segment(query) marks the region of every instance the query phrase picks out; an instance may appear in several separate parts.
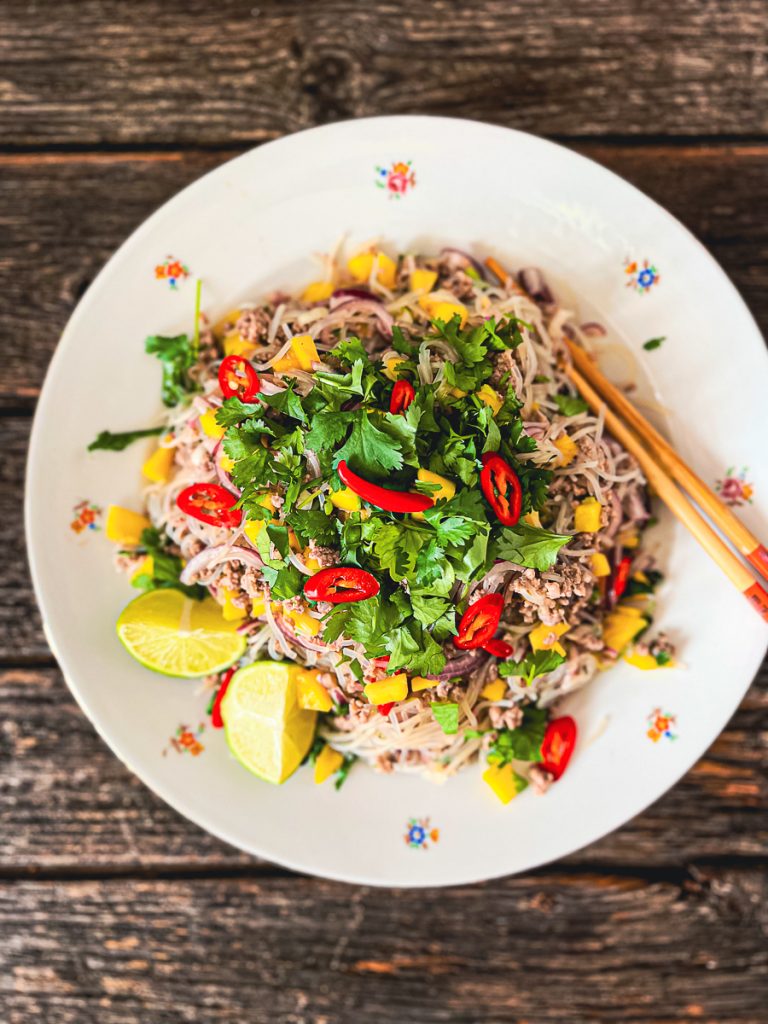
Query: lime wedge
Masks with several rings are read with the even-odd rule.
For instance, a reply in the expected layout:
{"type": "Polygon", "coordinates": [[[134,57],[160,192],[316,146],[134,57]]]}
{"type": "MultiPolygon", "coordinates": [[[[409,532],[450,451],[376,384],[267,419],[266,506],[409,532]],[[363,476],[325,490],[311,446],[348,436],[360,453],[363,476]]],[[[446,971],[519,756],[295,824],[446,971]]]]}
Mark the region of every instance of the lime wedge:
{"type": "Polygon", "coordinates": [[[133,600],[122,612],[117,623],[117,634],[129,653],[144,666],[156,672],[174,677],[193,678],[222,671],[239,659],[246,649],[246,638],[235,631],[237,623],[224,620],[220,605],[210,597],[198,602],[173,589],[160,589],[145,593],[133,600]]]}
{"type": "Polygon", "coordinates": [[[244,767],[265,781],[277,784],[282,783],[295,771],[310,749],[315,731],[317,713],[299,708],[297,695],[298,666],[271,661],[253,663],[237,671],[232,678],[221,705],[226,738],[231,752],[244,767]]]}

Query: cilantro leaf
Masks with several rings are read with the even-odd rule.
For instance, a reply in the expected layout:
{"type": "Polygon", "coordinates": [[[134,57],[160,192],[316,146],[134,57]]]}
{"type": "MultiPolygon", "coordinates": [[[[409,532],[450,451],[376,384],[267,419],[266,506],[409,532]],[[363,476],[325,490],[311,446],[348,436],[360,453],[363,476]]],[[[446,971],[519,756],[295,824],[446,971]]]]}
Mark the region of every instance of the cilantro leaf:
{"type": "Polygon", "coordinates": [[[225,428],[239,424],[244,420],[263,415],[264,407],[259,403],[244,403],[237,397],[226,398],[218,410],[215,417],[218,424],[225,428]]]}
{"type": "Polygon", "coordinates": [[[291,562],[279,569],[266,565],[262,569],[262,575],[269,585],[272,599],[277,600],[287,600],[298,595],[302,592],[302,586],[305,578],[291,562]]]}
{"type": "Polygon", "coordinates": [[[387,645],[389,632],[398,620],[400,614],[397,606],[383,598],[381,594],[375,597],[362,601],[337,605],[325,619],[323,639],[326,643],[334,643],[342,634],[361,644],[369,658],[380,657],[388,653],[387,645]]]}
{"type": "Polygon", "coordinates": [[[551,672],[564,663],[565,657],[554,650],[541,650],[526,655],[520,662],[510,661],[500,662],[497,667],[500,678],[517,677],[523,677],[526,685],[530,685],[534,678],[551,672]]]}
{"type": "Polygon", "coordinates": [[[195,364],[197,358],[194,343],[185,333],[174,337],[150,336],[145,340],[145,352],[156,355],[162,365],[162,399],[165,405],[172,407],[177,405],[189,394],[198,390],[189,376],[189,371],[195,364]]]}
{"type": "Polygon", "coordinates": [[[156,427],[132,431],[114,433],[108,430],[101,431],[94,440],[87,447],[88,451],[100,450],[121,451],[138,439],[162,434],[168,428],[160,426],[156,427]]]}
{"type": "Polygon", "coordinates": [[[666,336],[662,336],[653,338],[646,341],[643,345],[643,349],[647,351],[651,351],[659,348],[666,340],[666,336]]]}
{"type": "Polygon", "coordinates": [[[304,438],[306,447],[317,453],[329,453],[345,438],[350,424],[354,418],[354,412],[319,412],[314,415],[311,428],[304,438]]]}
{"type": "Polygon", "coordinates": [[[454,735],[458,733],[459,715],[459,707],[458,703],[452,702],[432,702],[430,706],[435,719],[440,726],[443,732],[447,735],[454,735]]]}
{"type": "Polygon", "coordinates": [[[526,567],[544,571],[552,567],[556,561],[561,548],[572,540],[571,535],[561,535],[539,528],[535,528],[523,523],[519,523],[514,527],[503,528],[500,536],[495,542],[495,552],[498,557],[509,560],[526,567]]]}
{"type": "Polygon", "coordinates": [[[453,610],[453,606],[450,601],[442,597],[427,596],[420,593],[413,593],[410,598],[414,616],[423,626],[432,627],[449,609],[453,610]]]}
{"type": "Polygon", "coordinates": [[[541,745],[543,741],[547,723],[548,713],[546,709],[530,705],[523,708],[523,721],[520,727],[512,730],[508,729],[499,730],[495,741],[489,749],[488,756],[489,763],[500,765],[506,764],[514,760],[537,761],[541,758],[541,745]]]}
{"type": "Polygon", "coordinates": [[[587,411],[589,407],[587,403],[578,396],[555,394],[553,397],[560,413],[565,416],[574,416],[580,413],[587,411]]]}
{"type": "Polygon", "coordinates": [[[447,661],[441,646],[433,638],[415,619],[409,619],[390,633],[389,647],[390,659],[388,666],[389,672],[395,672],[402,667],[411,674],[428,677],[439,675],[447,661]]]}
{"type": "Polygon", "coordinates": [[[354,417],[352,430],[345,444],[334,455],[334,465],[345,459],[352,469],[364,476],[381,476],[392,470],[400,470],[403,465],[403,458],[400,447],[389,434],[385,433],[374,425],[372,417],[363,409],[350,414],[354,417]]]}
{"type": "Polygon", "coordinates": [[[317,544],[327,546],[336,544],[338,537],[334,519],[321,510],[310,510],[295,509],[286,516],[286,521],[293,528],[302,547],[313,539],[317,544]]]}
{"type": "Polygon", "coordinates": [[[277,412],[306,424],[306,416],[300,398],[295,392],[295,382],[291,380],[285,390],[271,395],[261,395],[261,400],[277,412]]]}

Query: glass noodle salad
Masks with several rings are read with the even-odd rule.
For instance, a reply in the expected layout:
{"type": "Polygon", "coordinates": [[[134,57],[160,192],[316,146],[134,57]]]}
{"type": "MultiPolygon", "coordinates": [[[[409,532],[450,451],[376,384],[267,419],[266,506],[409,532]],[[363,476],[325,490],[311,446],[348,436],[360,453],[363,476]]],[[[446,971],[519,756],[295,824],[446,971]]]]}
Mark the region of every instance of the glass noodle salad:
{"type": "Polygon", "coordinates": [[[229,748],[246,767],[265,780],[280,783],[305,761],[313,762],[315,781],[342,780],[358,758],[382,772],[403,771],[441,780],[479,758],[489,787],[506,803],[530,783],[542,792],[565,771],[577,740],[576,722],[557,705],[621,656],[643,669],[671,664],[672,651],[663,634],[651,643],[642,637],[651,622],[651,593],[661,576],[640,541],[651,514],[642,471],[576,393],[566,372],[565,336],[586,346],[600,326],[575,324],[536,269],[509,276],[491,259],[488,268],[460,250],[393,256],[373,247],[344,260],[339,254],[323,259],[323,276],[295,296],[284,292],[234,310],[212,327],[200,314],[192,336],[148,338],[145,349],[162,362],[162,398],[169,411],[160,427],[123,434],[101,433],[90,448],[120,450],[137,437],[158,434],[157,446],[146,462],[145,514],[111,506],[106,535],[119,545],[117,564],[144,593],[128,605],[117,625],[123,643],[144,665],[170,675],[206,677],[213,727],[225,727],[229,748]]]}

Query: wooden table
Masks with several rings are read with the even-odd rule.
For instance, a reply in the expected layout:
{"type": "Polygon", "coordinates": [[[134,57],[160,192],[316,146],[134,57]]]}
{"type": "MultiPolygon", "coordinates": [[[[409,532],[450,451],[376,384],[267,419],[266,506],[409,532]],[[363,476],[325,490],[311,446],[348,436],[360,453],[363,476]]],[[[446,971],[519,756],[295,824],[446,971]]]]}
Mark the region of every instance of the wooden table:
{"type": "Polygon", "coordinates": [[[150,212],[188,182],[250,146],[313,124],[373,113],[425,112],[480,118],[550,136],[619,172],[671,210],[698,235],[728,271],[765,328],[768,321],[768,103],[765,0],[619,0],[449,3],[256,0],[5,2],[0,10],[0,412],[3,428],[0,599],[0,1019],[9,1024],[158,1024],[208,1022],[435,1024],[442,1022],[765,1022],[768,961],[766,896],[768,673],[764,672],[716,744],[679,785],[641,816],[592,847],[530,875],[472,887],[409,893],[350,887],[293,875],[222,845],[169,810],[121,767],[74,705],[46,645],[26,570],[20,512],[26,439],[45,367],[67,318],[107,256],[150,212]]]}

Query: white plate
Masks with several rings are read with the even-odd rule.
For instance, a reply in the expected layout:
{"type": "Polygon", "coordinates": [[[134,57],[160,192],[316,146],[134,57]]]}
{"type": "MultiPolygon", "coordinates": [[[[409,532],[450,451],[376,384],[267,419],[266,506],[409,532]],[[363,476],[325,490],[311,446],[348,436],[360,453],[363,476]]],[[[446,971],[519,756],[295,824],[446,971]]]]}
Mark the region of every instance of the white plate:
{"type": "Polygon", "coordinates": [[[581,732],[577,751],[565,777],[542,799],[529,790],[504,808],[471,768],[442,787],[407,776],[382,776],[356,765],[342,791],[315,786],[305,770],[277,789],[255,779],[228,756],[222,733],[207,728],[186,746],[169,742],[178,726],[204,723],[206,699],[193,683],[159,678],[130,660],[115,637],[114,620],[134,591],[112,569],[112,549],[87,510],[116,502],[139,508],[142,444],[121,454],[85,452],[100,429],[122,430],[156,422],[159,411],[159,365],[143,353],[143,337],[191,330],[196,277],[204,281],[204,307],[213,317],[278,285],[299,287],[315,275],[310,254],[329,250],[347,232],[351,246],[378,237],[393,248],[436,251],[443,243],[496,255],[510,266],[539,265],[582,320],[599,318],[634,355],[670,413],[667,426],[679,451],[708,482],[722,481],[747,524],[758,534],[768,535],[766,461],[768,362],[757,327],[727,277],[699,243],[664,210],[612,173],[565,149],[526,134],[473,122],[421,117],[360,120],[306,131],[252,151],[212,172],[167,203],[124,244],[93,283],[64,332],[41,394],[30,451],[26,514],[33,575],[50,642],[79,703],[116,754],[165,800],[196,823],[244,850],[308,873],[356,882],[409,886],[461,883],[526,870],[591,842],[630,819],[669,788],[707,748],[732,714],[758,667],[766,644],[766,626],[682,529],[670,526],[658,619],[679,644],[683,667],[646,674],[620,664],[570,701],[581,732]],[[664,346],[647,353],[642,342],[662,334],[664,346]],[[664,732],[652,728],[659,712],[669,716],[664,732]]]}

